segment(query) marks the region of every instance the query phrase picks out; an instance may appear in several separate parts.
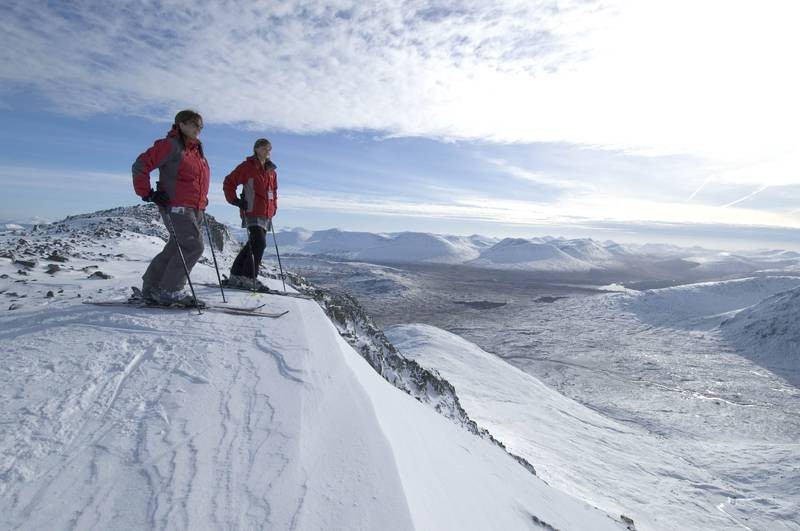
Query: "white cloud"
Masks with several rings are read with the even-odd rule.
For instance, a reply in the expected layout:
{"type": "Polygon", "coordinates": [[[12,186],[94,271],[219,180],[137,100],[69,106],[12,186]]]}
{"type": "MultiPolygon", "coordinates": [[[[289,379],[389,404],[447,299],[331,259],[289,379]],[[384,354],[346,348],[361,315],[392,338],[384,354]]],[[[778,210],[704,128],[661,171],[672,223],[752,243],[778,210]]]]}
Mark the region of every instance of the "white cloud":
{"type": "Polygon", "coordinates": [[[588,183],[584,183],[551,177],[541,172],[534,172],[509,163],[501,159],[487,159],[486,162],[490,163],[505,173],[518,179],[529,182],[553,187],[566,190],[583,189],[587,191],[594,189],[588,183]]]}
{"type": "Polygon", "coordinates": [[[236,123],[301,132],[365,129],[392,135],[485,139],[501,142],[565,142],[649,153],[684,153],[708,158],[716,164],[714,182],[766,185],[800,183],[800,147],[794,124],[800,123],[800,74],[794,66],[800,38],[794,24],[800,17],[800,4],[789,1],[598,0],[485,2],[474,0],[439,2],[408,1],[236,2],[128,2],[59,4],[22,0],[7,6],[0,22],[0,81],[40,89],[64,111],[73,113],[118,112],[168,119],[177,109],[192,105],[202,111],[208,122],[236,123]]]}
{"type": "Polygon", "coordinates": [[[519,225],[550,225],[608,223],[629,223],[633,225],[649,222],[681,224],[691,220],[700,220],[704,223],[731,226],[750,226],[757,225],[800,229],[800,218],[794,213],[771,212],[735,207],[735,202],[729,205],[717,206],[653,201],[615,196],[600,193],[566,197],[554,202],[541,203],[517,200],[494,200],[488,203],[484,197],[461,198],[448,202],[417,202],[375,198],[354,194],[345,194],[307,190],[302,193],[284,193],[281,198],[281,208],[317,212],[322,211],[361,215],[365,214],[463,220],[519,225]]]}

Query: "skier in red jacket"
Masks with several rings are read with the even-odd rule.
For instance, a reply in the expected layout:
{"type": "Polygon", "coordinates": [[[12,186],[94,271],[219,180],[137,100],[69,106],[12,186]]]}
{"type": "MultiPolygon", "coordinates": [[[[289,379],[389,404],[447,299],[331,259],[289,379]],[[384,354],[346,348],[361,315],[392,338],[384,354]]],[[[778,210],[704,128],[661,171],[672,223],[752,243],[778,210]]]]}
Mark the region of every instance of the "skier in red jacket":
{"type": "Polygon", "coordinates": [[[231,287],[262,289],[265,287],[257,281],[258,272],[266,245],[266,233],[270,230],[272,221],[277,209],[277,179],[276,166],[270,159],[272,145],[269,140],[262,138],[257,140],[254,145],[253,154],[241,163],[224,179],[223,188],[227,202],[240,208],[241,225],[248,229],[248,242],[239,252],[233,264],[227,285],[231,287]],[[237,197],[236,192],[239,185],[244,187],[241,196],[237,197]]]}
{"type": "Polygon", "coordinates": [[[204,246],[200,226],[208,200],[210,170],[198,137],[203,127],[203,120],[200,114],[191,110],[182,110],[176,114],[172,127],[165,138],[156,141],[153,146],[137,157],[132,167],[134,191],[145,201],[156,203],[166,226],[170,232],[170,237],[162,251],[154,257],[143,276],[142,295],[146,300],[160,304],[181,304],[192,305],[201,303],[182,291],[187,281],[183,260],[189,272],[203,253],[204,246]],[[159,179],[154,190],[150,183],[150,172],[159,169],[159,179]]]}

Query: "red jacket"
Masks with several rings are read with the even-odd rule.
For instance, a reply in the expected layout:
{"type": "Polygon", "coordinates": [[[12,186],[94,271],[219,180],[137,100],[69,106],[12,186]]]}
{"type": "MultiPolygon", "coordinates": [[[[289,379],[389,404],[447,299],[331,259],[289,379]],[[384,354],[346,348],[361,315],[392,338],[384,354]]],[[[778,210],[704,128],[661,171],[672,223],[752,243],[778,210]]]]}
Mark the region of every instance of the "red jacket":
{"type": "Polygon", "coordinates": [[[237,205],[236,189],[239,185],[243,185],[244,196],[249,209],[243,214],[248,217],[260,217],[273,218],[277,210],[277,179],[276,166],[268,159],[263,167],[255,156],[250,156],[236,167],[224,180],[223,187],[226,200],[231,204],[237,205]]]}
{"type": "Polygon", "coordinates": [[[172,129],[164,139],[157,140],[153,146],[139,156],[134,163],[132,169],[134,191],[144,199],[151,191],[150,172],[157,168],[159,169],[159,188],[170,196],[170,206],[180,206],[203,209],[207,206],[210,177],[210,169],[202,151],[202,145],[197,141],[188,140],[183,148],[177,129],[172,129]]]}

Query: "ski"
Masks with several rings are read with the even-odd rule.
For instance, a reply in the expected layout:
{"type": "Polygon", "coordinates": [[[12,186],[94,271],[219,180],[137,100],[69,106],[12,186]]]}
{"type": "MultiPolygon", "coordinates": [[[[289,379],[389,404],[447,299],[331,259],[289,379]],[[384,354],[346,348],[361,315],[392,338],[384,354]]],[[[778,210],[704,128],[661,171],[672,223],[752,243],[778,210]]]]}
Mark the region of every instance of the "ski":
{"type": "MultiPolygon", "coordinates": [[[[83,304],[111,307],[128,307],[150,309],[179,310],[196,310],[198,307],[187,305],[169,305],[147,304],[140,301],[133,301],[123,300],[112,301],[83,301],[83,304]]],[[[234,315],[241,315],[262,317],[269,318],[279,318],[289,313],[289,310],[275,313],[265,312],[260,310],[264,305],[251,308],[245,307],[232,307],[216,305],[208,305],[199,309],[202,310],[226,313],[234,315]]]]}
{"type": "MultiPolygon", "coordinates": [[[[159,306],[166,307],[170,306],[181,307],[189,307],[194,308],[197,306],[184,304],[176,304],[170,305],[160,304],[156,302],[147,300],[143,296],[142,291],[133,285],[131,288],[133,295],[128,298],[126,302],[133,304],[138,304],[152,306],[159,306]]],[[[258,310],[267,305],[265,303],[254,307],[250,307],[220,306],[220,308],[242,311],[253,311],[258,310]]],[[[204,301],[201,310],[209,306],[216,306],[214,305],[208,305],[204,301]]]]}
{"type": "MultiPolygon", "coordinates": [[[[250,288],[236,287],[223,284],[222,287],[226,290],[231,290],[255,293],[259,293],[289,297],[308,300],[313,300],[312,296],[300,293],[285,292],[264,287],[254,290],[250,288]]],[[[218,288],[219,284],[207,283],[202,283],[201,286],[218,288]]]]}

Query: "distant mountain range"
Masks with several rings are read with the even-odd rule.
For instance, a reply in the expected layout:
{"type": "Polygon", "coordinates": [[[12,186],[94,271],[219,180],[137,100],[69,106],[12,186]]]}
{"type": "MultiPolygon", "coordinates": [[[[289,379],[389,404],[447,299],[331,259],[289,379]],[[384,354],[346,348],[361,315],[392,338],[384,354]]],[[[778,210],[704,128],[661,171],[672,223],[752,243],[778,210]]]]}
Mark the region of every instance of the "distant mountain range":
{"type": "Polygon", "coordinates": [[[734,253],[697,247],[685,248],[669,245],[649,244],[621,244],[611,241],[600,242],[589,238],[573,239],[549,237],[501,239],[481,236],[458,236],[416,232],[386,233],[353,232],[334,229],[315,231],[294,229],[280,232],[276,236],[282,252],[289,254],[327,256],[337,259],[378,263],[407,263],[454,264],[493,269],[550,272],[578,272],[664,269],[668,272],[692,270],[731,274],[744,274],[764,269],[795,270],[800,272],[800,254],[792,251],[776,250],[760,250],[734,253]]]}
{"type": "Polygon", "coordinates": [[[30,228],[36,225],[47,224],[51,221],[43,218],[35,217],[26,220],[12,219],[0,219],[0,231],[9,230],[21,230],[30,228]]]}

